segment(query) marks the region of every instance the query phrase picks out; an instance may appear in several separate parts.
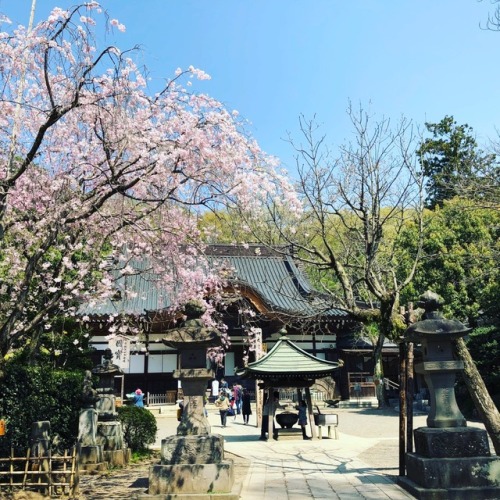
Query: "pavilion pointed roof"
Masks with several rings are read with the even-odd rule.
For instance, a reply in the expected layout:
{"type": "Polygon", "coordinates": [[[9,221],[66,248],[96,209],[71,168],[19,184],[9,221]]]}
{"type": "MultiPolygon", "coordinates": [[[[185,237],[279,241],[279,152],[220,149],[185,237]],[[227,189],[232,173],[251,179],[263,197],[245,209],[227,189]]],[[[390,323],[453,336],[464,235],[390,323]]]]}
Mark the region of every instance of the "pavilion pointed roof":
{"type": "Polygon", "coordinates": [[[293,387],[298,380],[310,381],[330,375],[336,369],[340,368],[341,364],[337,362],[331,362],[316,357],[303,350],[296,345],[286,336],[282,336],[269,352],[264,356],[258,360],[248,364],[245,368],[237,371],[236,374],[243,377],[272,381],[275,386],[284,386],[288,384],[293,387]]]}

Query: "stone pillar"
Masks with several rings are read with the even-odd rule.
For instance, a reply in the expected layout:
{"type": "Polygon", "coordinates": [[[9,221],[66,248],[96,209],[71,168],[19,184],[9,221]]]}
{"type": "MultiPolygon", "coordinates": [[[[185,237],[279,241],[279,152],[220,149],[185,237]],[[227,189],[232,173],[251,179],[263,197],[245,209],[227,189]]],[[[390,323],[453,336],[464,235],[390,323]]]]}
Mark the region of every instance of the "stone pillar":
{"type": "Polygon", "coordinates": [[[209,435],[211,431],[210,425],[204,411],[204,403],[205,391],[207,384],[213,377],[213,371],[203,368],[193,368],[191,369],[183,369],[174,371],[174,378],[180,379],[182,383],[184,399],[184,408],[181,420],[177,429],[177,435],[209,435]]]}
{"type": "Polygon", "coordinates": [[[50,421],[38,421],[32,423],[31,438],[31,455],[35,457],[48,457],[50,449],[50,421]]]}
{"type": "Polygon", "coordinates": [[[97,392],[93,387],[92,382],[92,375],[90,371],[86,371],[83,386],[82,401],[84,405],[80,412],[79,420],[78,441],[78,458],[81,469],[87,472],[100,471],[106,470],[107,466],[103,461],[103,457],[102,446],[98,445],[96,441],[98,422],[98,413],[95,406],[99,399],[97,392]]]}
{"type": "MultiPolygon", "coordinates": [[[[47,474],[40,475],[39,478],[40,482],[50,484],[50,479],[49,475],[50,467],[49,461],[50,445],[50,421],[38,421],[32,423],[31,438],[31,456],[41,458],[38,464],[40,472],[47,472],[47,474]]],[[[47,487],[41,487],[40,489],[44,494],[50,491],[47,487]]]]}

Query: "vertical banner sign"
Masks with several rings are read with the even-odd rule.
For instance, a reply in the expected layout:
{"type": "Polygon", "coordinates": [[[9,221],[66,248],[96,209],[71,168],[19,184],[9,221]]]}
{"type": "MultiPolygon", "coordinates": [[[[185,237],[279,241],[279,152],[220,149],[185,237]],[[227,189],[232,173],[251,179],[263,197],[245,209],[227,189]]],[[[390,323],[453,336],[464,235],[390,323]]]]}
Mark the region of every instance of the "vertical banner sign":
{"type": "Polygon", "coordinates": [[[113,355],[113,364],[115,364],[122,369],[128,369],[130,364],[130,339],[120,336],[116,336],[108,341],[109,347],[113,355]]]}

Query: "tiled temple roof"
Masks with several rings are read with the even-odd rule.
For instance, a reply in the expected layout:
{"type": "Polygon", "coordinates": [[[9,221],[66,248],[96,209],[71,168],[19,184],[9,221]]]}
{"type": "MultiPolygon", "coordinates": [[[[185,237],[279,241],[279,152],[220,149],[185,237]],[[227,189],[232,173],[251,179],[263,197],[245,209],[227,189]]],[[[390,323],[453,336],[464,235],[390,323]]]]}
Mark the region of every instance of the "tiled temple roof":
{"type": "MultiPolygon", "coordinates": [[[[205,253],[207,258],[213,265],[224,269],[224,278],[232,288],[243,293],[249,292],[255,296],[267,311],[303,317],[311,317],[319,315],[326,319],[350,321],[349,312],[339,308],[332,308],[311,286],[303,272],[299,269],[285,247],[271,249],[261,246],[209,245],[205,253]]],[[[171,292],[162,288],[158,277],[150,268],[147,262],[136,260],[128,263],[139,272],[123,276],[115,272],[117,295],[113,298],[94,304],[82,304],[79,310],[79,315],[104,316],[119,313],[140,316],[150,311],[159,311],[168,309],[171,304],[169,296],[171,292]]]]}

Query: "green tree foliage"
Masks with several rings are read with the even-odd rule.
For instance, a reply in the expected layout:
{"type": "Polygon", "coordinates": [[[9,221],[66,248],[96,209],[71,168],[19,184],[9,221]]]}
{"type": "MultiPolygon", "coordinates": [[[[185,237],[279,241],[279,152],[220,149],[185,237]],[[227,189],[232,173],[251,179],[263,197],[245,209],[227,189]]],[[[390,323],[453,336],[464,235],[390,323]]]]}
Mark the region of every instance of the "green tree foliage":
{"type": "MultiPolygon", "coordinates": [[[[500,298],[499,280],[500,276],[500,212],[489,209],[478,209],[472,201],[457,198],[445,202],[427,215],[423,249],[423,257],[419,263],[414,279],[404,292],[403,298],[405,302],[412,301],[424,291],[430,289],[442,296],[445,302],[445,314],[463,321],[474,327],[480,322],[492,323],[500,320],[498,305],[500,298]]],[[[401,247],[410,247],[415,245],[415,229],[409,225],[401,239],[401,247]]]]}
{"type": "Polygon", "coordinates": [[[157,431],[157,425],[155,417],[149,410],[133,406],[124,406],[118,408],[118,415],[123,426],[124,438],[127,444],[133,452],[142,452],[146,450],[149,445],[155,442],[157,431]]]}
{"type": "Polygon", "coordinates": [[[51,323],[46,323],[47,329],[39,327],[34,330],[31,338],[13,346],[16,351],[15,358],[20,362],[32,365],[47,365],[53,369],[70,370],[84,370],[92,368],[92,363],[89,355],[92,350],[89,345],[90,341],[90,333],[82,327],[81,323],[70,317],[57,316],[52,319],[51,323]]]}
{"type": "Polygon", "coordinates": [[[427,130],[432,136],[424,140],[417,151],[424,175],[427,179],[427,206],[432,209],[437,205],[442,205],[443,201],[452,198],[460,193],[460,186],[468,179],[476,177],[476,173],[493,160],[494,156],[485,154],[478,146],[473,134],[473,128],[466,124],[459,126],[452,116],[446,116],[438,123],[425,123],[427,130]]]}
{"type": "Polygon", "coordinates": [[[30,446],[30,435],[32,423],[36,421],[50,420],[51,425],[52,437],[57,436],[57,444],[54,448],[65,449],[75,444],[78,433],[79,412],[80,410],[83,379],[83,372],[73,372],[54,370],[49,365],[39,366],[28,366],[16,359],[9,360],[5,367],[5,376],[0,387],[0,417],[7,419],[7,436],[0,440],[1,453],[8,453],[10,447],[24,451],[30,446]]]}

